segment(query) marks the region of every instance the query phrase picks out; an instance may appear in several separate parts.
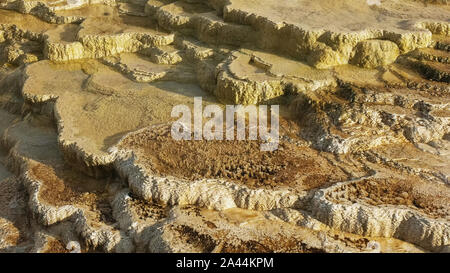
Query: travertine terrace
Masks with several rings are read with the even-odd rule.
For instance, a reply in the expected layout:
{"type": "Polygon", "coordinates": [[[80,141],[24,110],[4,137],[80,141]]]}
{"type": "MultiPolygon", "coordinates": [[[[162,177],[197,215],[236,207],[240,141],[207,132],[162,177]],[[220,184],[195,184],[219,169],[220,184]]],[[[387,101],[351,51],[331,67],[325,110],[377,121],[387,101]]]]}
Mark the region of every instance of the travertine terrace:
{"type": "Polygon", "coordinates": [[[447,0],[139,0],[0,0],[0,252],[405,252],[450,252],[450,7],[447,0]],[[280,147],[274,152],[260,152],[257,141],[175,141],[170,136],[171,108],[179,104],[193,105],[193,97],[202,97],[204,104],[280,105],[280,147]]]}

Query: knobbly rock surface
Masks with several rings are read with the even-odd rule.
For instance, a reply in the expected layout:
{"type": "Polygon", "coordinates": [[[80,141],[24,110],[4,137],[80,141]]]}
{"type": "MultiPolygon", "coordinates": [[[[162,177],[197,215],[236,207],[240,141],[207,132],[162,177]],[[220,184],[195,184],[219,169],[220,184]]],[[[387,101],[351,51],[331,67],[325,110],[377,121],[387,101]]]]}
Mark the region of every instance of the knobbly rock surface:
{"type": "Polygon", "coordinates": [[[391,41],[379,40],[366,40],[368,41],[363,41],[357,44],[352,61],[354,64],[365,68],[374,68],[392,63],[396,60],[399,54],[399,50],[397,45],[391,41]]]}
{"type": "Polygon", "coordinates": [[[178,0],[136,0],[56,1],[0,0],[0,252],[439,252],[448,252],[450,247],[450,31],[450,8],[447,1],[384,0],[378,1],[354,0],[178,0]],[[260,152],[261,141],[176,141],[170,137],[171,109],[181,103],[193,109],[194,97],[202,97],[204,106],[213,104],[280,105],[280,141],[278,151],[260,152]]]}

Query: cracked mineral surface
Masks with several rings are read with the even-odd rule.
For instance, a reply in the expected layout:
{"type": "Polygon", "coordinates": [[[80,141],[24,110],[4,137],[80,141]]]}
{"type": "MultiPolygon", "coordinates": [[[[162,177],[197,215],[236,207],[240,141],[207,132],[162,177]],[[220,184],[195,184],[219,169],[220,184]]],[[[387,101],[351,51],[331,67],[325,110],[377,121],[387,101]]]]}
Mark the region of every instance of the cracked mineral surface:
{"type": "Polygon", "coordinates": [[[450,252],[450,7],[447,0],[178,0],[37,0],[0,0],[0,252],[450,252]],[[175,140],[170,136],[171,111],[174,106],[182,104],[194,109],[194,97],[202,97],[204,105],[280,105],[279,149],[269,152],[260,151],[260,140],[175,140]]]}

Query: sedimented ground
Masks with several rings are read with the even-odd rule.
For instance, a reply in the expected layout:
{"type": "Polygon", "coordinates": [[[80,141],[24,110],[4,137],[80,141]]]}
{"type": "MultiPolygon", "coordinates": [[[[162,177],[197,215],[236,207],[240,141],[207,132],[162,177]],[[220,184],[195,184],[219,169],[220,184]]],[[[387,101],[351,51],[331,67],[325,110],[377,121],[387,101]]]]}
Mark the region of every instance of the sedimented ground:
{"type": "Polygon", "coordinates": [[[411,0],[314,0],[136,0],[56,1],[0,0],[0,252],[450,252],[450,8],[446,0],[415,1],[411,0]],[[260,141],[175,141],[170,134],[172,106],[183,104],[193,107],[193,97],[203,97],[203,104],[280,105],[280,148],[271,152],[260,152],[260,141]]]}

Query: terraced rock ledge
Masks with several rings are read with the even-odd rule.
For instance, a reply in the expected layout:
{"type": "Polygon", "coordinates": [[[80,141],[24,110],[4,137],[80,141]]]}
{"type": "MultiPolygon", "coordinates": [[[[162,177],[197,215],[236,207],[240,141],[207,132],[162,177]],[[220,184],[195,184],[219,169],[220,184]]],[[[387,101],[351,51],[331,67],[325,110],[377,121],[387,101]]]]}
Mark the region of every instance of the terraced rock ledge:
{"type": "Polygon", "coordinates": [[[0,0],[0,252],[450,252],[450,8],[446,1],[386,0],[377,1],[355,0],[188,0],[54,1],[0,0]],[[177,141],[170,137],[171,109],[180,103],[193,108],[194,97],[202,97],[204,106],[212,104],[280,105],[280,148],[270,152],[259,151],[259,140],[231,141],[177,141]]]}

